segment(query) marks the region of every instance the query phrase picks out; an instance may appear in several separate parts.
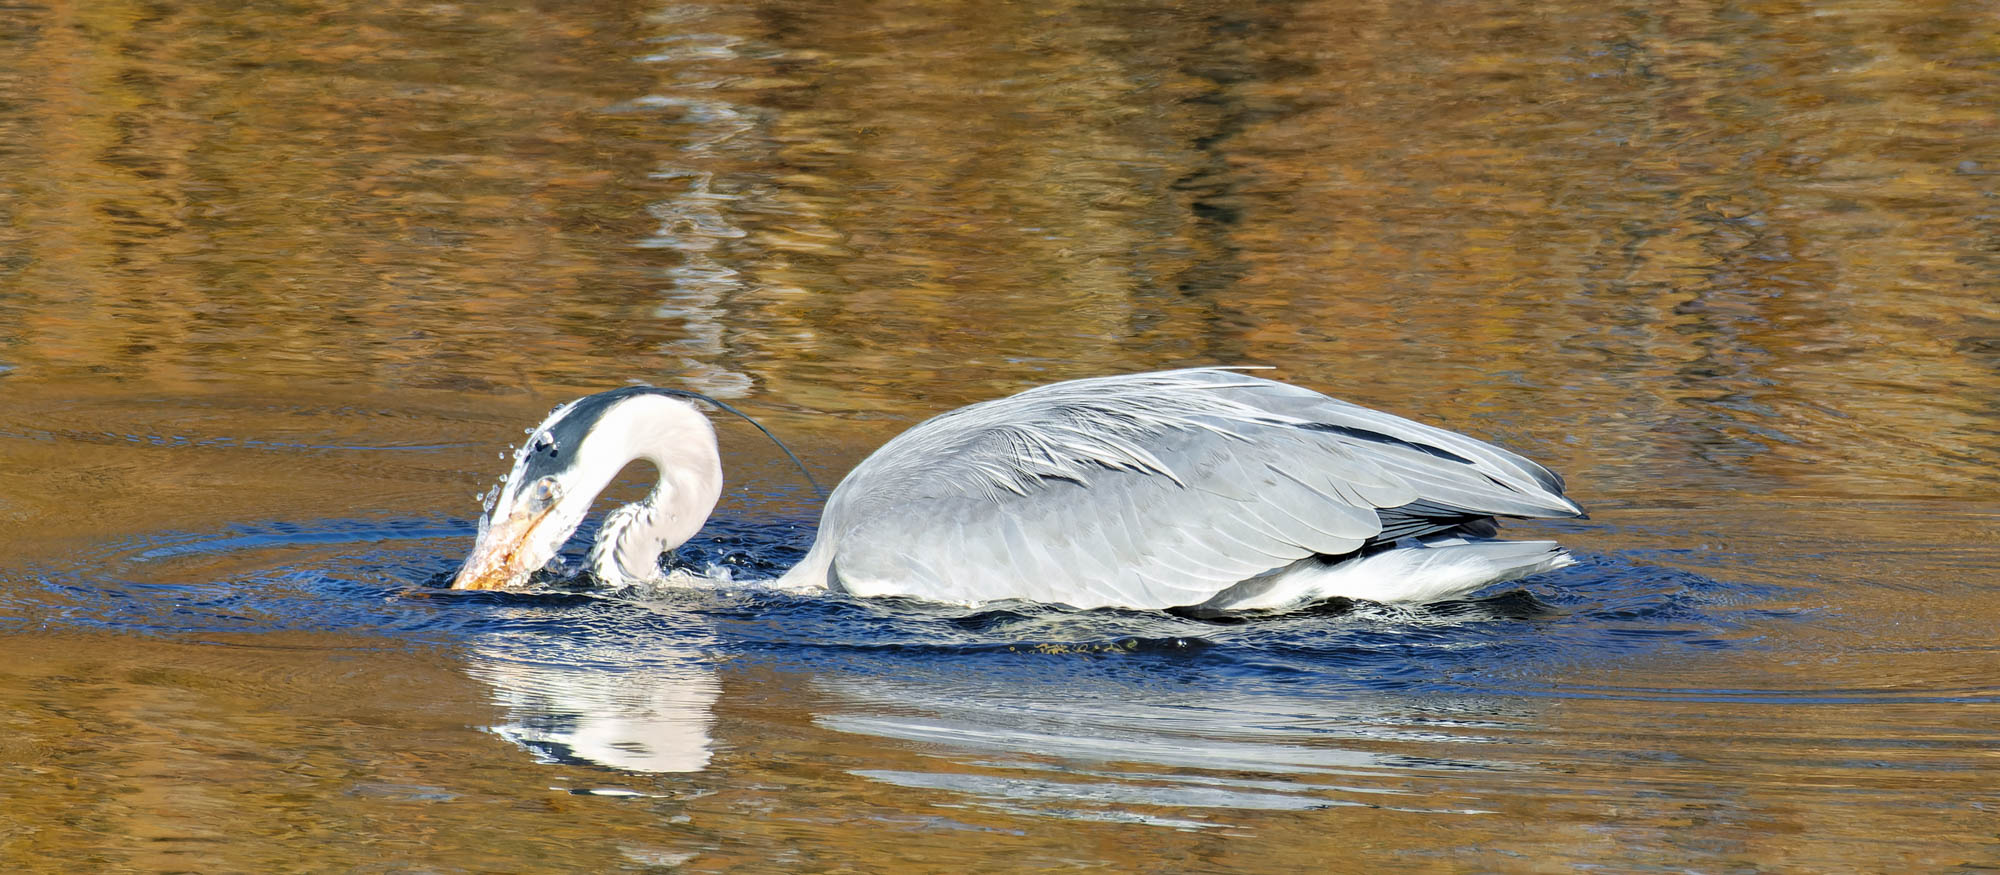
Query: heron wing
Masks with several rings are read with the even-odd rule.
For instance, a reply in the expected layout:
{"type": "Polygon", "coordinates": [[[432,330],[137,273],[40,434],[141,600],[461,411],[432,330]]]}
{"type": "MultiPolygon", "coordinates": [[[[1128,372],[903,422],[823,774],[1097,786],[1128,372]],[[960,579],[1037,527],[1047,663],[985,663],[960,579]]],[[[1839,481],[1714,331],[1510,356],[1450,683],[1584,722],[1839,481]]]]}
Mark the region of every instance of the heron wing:
{"type": "Polygon", "coordinates": [[[850,592],[970,603],[1015,598],[1091,607],[1161,608],[1198,603],[1239,582],[1315,555],[1343,555],[1371,543],[1494,516],[1577,516],[1582,511],[1560,495],[1561,480],[1534,462],[1483,442],[1291,386],[1227,370],[1204,369],[1069,381],[953,411],[912,428],[857,466],[829,498],[817,549],[831,549],[830,576],[850,592]]]}

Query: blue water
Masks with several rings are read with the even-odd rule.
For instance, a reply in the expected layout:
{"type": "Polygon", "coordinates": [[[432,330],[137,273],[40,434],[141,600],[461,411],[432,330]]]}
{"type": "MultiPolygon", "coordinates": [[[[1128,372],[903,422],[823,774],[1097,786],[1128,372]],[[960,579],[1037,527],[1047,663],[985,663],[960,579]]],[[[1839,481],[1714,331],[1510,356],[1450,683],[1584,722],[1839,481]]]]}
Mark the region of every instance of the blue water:
{"type": "MultiPolygon", "coordinates": [[[[584,575],[542,575],[527,593],[461,592],[443,588],[475,531],[468,518],[275,522],[210,532],[168,532],[110,545],[65,568],[35,569],[37,588],[19,588],[5,621],[200,638],[214,632],[317,631],[369,634],[417,645],[445,645],[495,631],[537,630],[558,646],[584,638],[625,641],[638,648],[693,621],[712,629],[718,651],[811,666],[815,670],[887,675],[937,664],[1037,681],[1048,670],[1154,680],[1177,673],[1266,686],[1304,682],[1341,689],[1424,691],[1534,687],[1538,664],[1553,667],[1677,649],[1757,646],[1756,624],[1792,612],[1749,607],[1772,599],[1777,587],[1713,579],[1636,553],[1578,555],[1575,567],[1488,589],[1474,598],[1416,608],[1339,602],[1285,615],[1203,621],[1152,611],[1078,610],[1022,603],[960,608],[909,600],[789,593],[760,586],[803,556],[812,532],[808,523],[721,518],[668,558],[667,566],[713,579],[704,588],[603,588],[584,575]],[[215,580],[185,573],[219,558],[249,568],[215,580]]],[[[579,567],[589,542],[580,536],[562,554],[568,567],[579,567]]]]}
{"type": "MultiPolygon", "coordinates": [[[[1472,772],[1502,774],[1535,767],[1508,753],[1539,725],[1542,702],[1576,698],[1809,704],[1994,701],[1990,690],[1801,690],[1706,688],[1668,677],[1658,687],[1590,685],[1579,676],[1639,677],[1718,650],[1757,651],[1771,629],[1816,619],[1784,586],[1704,575],[1681,566],[1729,567],[1729,556],[1584,552],[1574,567],[1493,588],[1467,600],[1415,608],[1343,603],[1286,615],[1214,621],[1143,611],[1079,611],[1026,603],[971,607],[778,591],[762,585],[804,554],[812,529],[805,521],[724,516],[669,559],[670,568],[710,578],[702,587],[600,588],[583,575],[543,574],[529,592],[456,592],[444,586],[474,534],[473,520],[450,517],[279,522],[131,538],[1,587],[0,628],[83,629],[224,644],[297,633],[336,633],[390,650],[444,650],[487,687],[505,719],[483,728],[513,743],[523,760],[586,768],[605,777],[577,793],[647,793],[659,775],[729,772],[736,750],[755,757],[758,741],[723,737],[716,711],[729,701],[814,701],[813,724],[832,736],[925,751],[938,767],[857,763],[853,776],[1012,814],[1200,829],[1228,826],[1231,812],[1378,805],[1404,782],[1472,772]]],[[[1429,815],[1485,810],[1408,798],[1394,804],[1429,815]]],[[[569,567],[579,567],[588,542],[580,536],[563,553],[569,567]]]]}

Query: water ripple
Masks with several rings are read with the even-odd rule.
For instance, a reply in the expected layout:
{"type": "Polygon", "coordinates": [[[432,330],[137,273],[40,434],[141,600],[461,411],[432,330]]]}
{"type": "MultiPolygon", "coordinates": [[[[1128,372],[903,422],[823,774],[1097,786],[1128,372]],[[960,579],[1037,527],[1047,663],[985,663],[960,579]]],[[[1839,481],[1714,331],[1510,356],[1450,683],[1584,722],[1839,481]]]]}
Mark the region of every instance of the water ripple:
{"type": "MultiPolygon", "coordinates": [[[[669,562],[677,575],[705,574],[700,587],[599,589],[580,578],[553,575],[534,592],[462,593],[441,588],[474,530],[470,519],[439,517],[271,522],[131,538],[31,572],[31,585],[0,588],[0,624],[107,630],[232,644],[297,632],[371,636],[386,646],[446,647],[462,653],[466,672],[487,685],[502,719],[486,728],[536,759],[634,775],[693,773],[728,767],[717,711],[732,699],[760,700],[732,678],[774,673],[810,690],[817,730],[919,753],[850,769],[854,776],[1010,813],[1200,829],[1229,826],[1222,810],[1299,810],[1357,805],[1459,815],[1487,810],[1468,801],[1401,803],[1412,782],[1448,782],[1453,774],[1505,774],[1537,767],[1516,753],[1553,700],[1712,701],[1822,705],[1867,702],[1998,702],[1984,686],[1937,690],[1635,687],[1575,682],[1573,669],[1621,660],[1670,661],[1706,650],[1759,648],[1761,627],[1792,614],[1780,588],[1720,580],[1667,564],[1672,555],[1584,554],[1577,566],[1471,599],[1419,608],[1340,603],[1296,614],[1221,622],[1139,611],[1080,611],[1020,603],[968,607],[780,591],[761,586],[804,552],[804,525],[722,518],[669,562]]],[[[564,551],[572,568],[581,563],[584,542],[564,551]]]]}

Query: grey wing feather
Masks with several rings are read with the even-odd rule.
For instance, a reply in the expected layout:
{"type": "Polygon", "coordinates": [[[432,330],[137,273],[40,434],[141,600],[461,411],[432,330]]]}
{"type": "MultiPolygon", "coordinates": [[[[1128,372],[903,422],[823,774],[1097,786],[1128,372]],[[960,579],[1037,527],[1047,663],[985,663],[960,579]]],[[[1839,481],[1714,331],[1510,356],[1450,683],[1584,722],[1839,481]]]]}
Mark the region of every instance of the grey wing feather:
{"type": "Polygon", "coordinates": [[[912,428],[857,466],[830,496],[815,551],[830,550],[830,577],[841,586],[862,595],[905,595],[966,603],[1015,598],[1093,607],[1163,608],[1197,603],[1243,580],[1315,555],[1343,555],[1374,541],[1433,531],[1492,516],[1571,517],[1582,510],[1561,495],[1561,479],[1530,460],[1474,439],[1231,370],[1202,369],[1070,381],[953,411],[912,428]]]}

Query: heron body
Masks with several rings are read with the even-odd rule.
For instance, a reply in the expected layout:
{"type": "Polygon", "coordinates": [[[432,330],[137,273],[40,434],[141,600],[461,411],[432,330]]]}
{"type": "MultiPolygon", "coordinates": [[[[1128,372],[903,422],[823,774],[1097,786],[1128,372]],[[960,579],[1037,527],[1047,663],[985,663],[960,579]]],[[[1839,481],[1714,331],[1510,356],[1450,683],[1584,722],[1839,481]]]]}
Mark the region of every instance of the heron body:
{"type": "MultiPolygon", "coordinates": [[[[780,585],[968,604],[1016,598],[1085,608],[1182,609],[1219,613],[1287,609],[1338,597],[1385,602],[1446,600],[1490,584],[1572,564],[1554,542],[1494,540],[1496,518],[1570,518],[1584,515],[1552,471],[1491,444],[1232,369],[1194,369],[1066,381],[940,414],[893,439],[854,468],[828,497],[815,543],[780,585]]],[[[559,407],[524,446],[454,587],[514,586],[553,557],[610,479],[631,459],[650,459],[662,472],[652,495],[609,513],[590,555],[593,573],[612,583],[659,577],[658,555],[694,536],[721,494],[721,471],[712,427],[695,406],[671,391],[630,386],[559,407]]]]}

